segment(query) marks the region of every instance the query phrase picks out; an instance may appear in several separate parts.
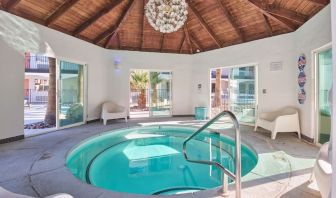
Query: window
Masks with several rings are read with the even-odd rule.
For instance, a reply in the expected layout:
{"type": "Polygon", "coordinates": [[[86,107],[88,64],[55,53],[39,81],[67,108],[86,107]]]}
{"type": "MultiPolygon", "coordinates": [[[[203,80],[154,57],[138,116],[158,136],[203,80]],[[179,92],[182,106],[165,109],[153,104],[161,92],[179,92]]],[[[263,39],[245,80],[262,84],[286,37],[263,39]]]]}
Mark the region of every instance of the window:
{"type": "Polygon", "coordinates": [[[246,84],[244,83],[240,83],[239,86],[239,93],[244,94],[246,91],[246,84]]]}

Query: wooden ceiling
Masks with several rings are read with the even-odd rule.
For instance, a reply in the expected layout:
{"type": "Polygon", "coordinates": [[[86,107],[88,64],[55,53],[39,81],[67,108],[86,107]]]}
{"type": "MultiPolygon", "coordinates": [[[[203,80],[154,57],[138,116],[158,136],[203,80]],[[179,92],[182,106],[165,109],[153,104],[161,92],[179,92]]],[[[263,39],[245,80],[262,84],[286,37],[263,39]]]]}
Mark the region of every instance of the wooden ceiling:
{"type": "Polygon", "coordinates": [[[212,50],[267,37],[278,35],[294,31],[298,28],[328,4],[331,0],[187,0],[189,12],[187,21],[183,28],[173,33],[163,34],[154,30],[150,25],[144,15],[144,7],[148,0],[0,0],[0,9],[46,26],[108,49],[113,49],[190,54],[212,50]]]}

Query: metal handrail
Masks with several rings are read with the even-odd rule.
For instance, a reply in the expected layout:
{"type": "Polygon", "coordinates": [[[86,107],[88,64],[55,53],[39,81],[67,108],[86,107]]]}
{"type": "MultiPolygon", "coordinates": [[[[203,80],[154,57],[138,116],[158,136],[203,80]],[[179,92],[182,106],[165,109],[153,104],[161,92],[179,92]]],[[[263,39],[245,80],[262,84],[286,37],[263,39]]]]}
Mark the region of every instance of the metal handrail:
{"type": "MultiPolygon", "coordinates": [[[[190,136],[183,142],[183,153],[186,160],[190,162],[217,166],[219,168],[224,172],[224,178],[228,178],[225,175],[225,174],[235,181],[236,198],[240,198],[241,196],[241,141],[239,125],[238,121],[236,117],[232,112],[228,111],[223,111],[204,125],[190,136]],[[234,126],[236,130],[235,135],[235,174],[230,171],[220,164],[220,163],[212,161],[198,160],[193,160],[188,158],[186,150],[186,146],[187,142],[200,133],[223,116],[229,116],[233,122],[234,126]]],[[[226,194],[227,188],[227,179],[224,179],[223,184],[224,191],[226,194]]]]}

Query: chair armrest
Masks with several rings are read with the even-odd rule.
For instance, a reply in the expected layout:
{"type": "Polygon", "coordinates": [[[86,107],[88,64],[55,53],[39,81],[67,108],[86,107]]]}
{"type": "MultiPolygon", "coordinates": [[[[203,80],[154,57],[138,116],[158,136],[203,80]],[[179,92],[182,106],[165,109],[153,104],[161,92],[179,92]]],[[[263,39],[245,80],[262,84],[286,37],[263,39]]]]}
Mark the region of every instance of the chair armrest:
{"type": "Polygon", "coordinates": [[[270,121],[274,121],[277,117],[278,116],[278,112],[262,112],[264,113],[260,113],[258,117],[258,118],[270,121]]]}
{"type": "Polygon", "coordinates": [[[290,122],[294,120],[297,121],[296,119],[298,118],[296,114],[292,114],[294,115],[284,115],[276,116],[278,117],[274,120],[277,122],[290,122]]]}

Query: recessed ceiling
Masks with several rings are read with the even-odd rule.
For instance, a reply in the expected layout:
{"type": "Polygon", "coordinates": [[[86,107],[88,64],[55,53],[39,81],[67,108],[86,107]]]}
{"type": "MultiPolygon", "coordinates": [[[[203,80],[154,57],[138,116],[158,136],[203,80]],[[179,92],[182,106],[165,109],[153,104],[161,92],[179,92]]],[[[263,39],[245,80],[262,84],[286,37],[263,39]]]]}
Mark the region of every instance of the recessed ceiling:
{"type": "Polygon", "coordinates": [[[259,39],[295,31],[309,19],[330,3],[330,0],[186,0],[188,4],[188,19],[183,28],[173,33],[164,34],[156,31],[151,27],[144,15],[144,7],[148,0],[0,0],[0,9],[78,38],[105,48],[113,49],[158,52],[190,54],[207,51],[259,39]]]}

